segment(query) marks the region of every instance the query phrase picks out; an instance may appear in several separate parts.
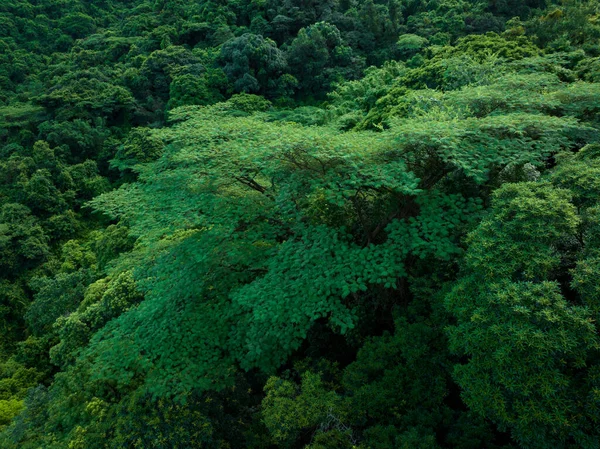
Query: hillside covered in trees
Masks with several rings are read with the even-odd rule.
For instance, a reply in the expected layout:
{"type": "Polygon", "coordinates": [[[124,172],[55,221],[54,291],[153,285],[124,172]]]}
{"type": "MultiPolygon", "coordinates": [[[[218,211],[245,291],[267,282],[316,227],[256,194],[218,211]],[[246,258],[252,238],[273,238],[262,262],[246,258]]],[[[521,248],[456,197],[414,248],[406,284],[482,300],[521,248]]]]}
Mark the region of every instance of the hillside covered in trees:
{"type": "Polygon", "coordinates": [[[0,449],[600,449],[600,3],[590,0],[0,0],[0,449]]]}

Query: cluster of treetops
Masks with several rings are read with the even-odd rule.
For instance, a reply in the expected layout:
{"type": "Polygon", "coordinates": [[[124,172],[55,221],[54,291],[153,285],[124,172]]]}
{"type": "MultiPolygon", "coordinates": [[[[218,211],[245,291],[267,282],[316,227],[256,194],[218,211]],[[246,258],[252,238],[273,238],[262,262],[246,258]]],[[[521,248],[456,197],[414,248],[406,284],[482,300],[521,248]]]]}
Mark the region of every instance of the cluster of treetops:
{"type": "Polygon", "coordinates": [[[1,0],[0,5],[0,447],[4,449],[227,449],[576,449],[600,449],[600,4],[595,0],[1,0]]]}

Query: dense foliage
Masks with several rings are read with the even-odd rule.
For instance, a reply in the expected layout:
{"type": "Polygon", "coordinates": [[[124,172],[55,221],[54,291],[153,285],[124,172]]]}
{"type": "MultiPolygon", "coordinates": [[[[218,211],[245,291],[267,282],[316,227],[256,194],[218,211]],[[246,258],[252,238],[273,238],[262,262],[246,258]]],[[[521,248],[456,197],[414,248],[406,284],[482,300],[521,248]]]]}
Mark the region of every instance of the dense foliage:
{"type": "Polygon", "coordinates": [[[421,449],[600,449],[600,18],[600,7],[595,0],[234,0],[5,0],[0,3],[0,447],[8,449],[194,448],[421,449]]]}

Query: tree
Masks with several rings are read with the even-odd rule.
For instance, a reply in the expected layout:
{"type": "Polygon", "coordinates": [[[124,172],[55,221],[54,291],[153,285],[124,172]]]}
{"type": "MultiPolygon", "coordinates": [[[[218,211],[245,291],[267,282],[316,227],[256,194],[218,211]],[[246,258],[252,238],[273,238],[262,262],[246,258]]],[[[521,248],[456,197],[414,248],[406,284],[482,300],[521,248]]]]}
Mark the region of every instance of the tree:
{"type": "Polygon", "coordinates": [[[298,79],[300,88],[305,96],[320,98],[327,92],[335,82],[340,82],[347,78],[356,78],[360,74],[362,61],[352,56],[352,49],[344,44],[339,31],[335,26],[325,22],[319,22],[299,31],[298,35],[291,43],[287,52],[291,73],[298,79]]]}
{"type": "Polygon", "coordinates": [[[171,84],[176,77],[186,75],[200,76],[204,73],[205,69],[198,58],[190,51],[184,47],[180,46],[168,46],[166,48],[152,52],[144,61],[141,68],[141,75],[145,77],[149,84],[149,90],[164,102],[168,101],[171,84]]]}
{"type": "Polygon", "coordinates": [[[419,0],[6,0],[0,4],[0,447],[10,449],[187,448],[436,449],[599,448],[597,399],[600,232],[598,5],[593,1],[419,0]]]}
{"type": "Polygon", "coordinates": [[[36,218],[31,214],[31,210],[21,204],[10,203],[2,205],[0,209],[0,265],[3,271],[10,276],[18,274],[23,270],[43,260],[49,255],[48,238],[36,218]]]}
{"type": "Polygon", "coordinates": [[[74,38],[82,38],[92,33],[95,29],[95,22],[93,18],[83,13],[77,12],[79,13],[73,13],[66,16],[61,19],[59,25],[62,30],[74,38]]]}
{"type": "MultiPolygon", "coordinates": [[[[594,258],[580,258],[571,285],[578,289],[573,294],[566,290],[569,280],[567,258],[577,258],[584,244],[584,254],[594,254],[594,240],[578,240],[577,235],[589,226],[579,215],[571,191],[544,182],[508,184],[496,191],[490,214],[469,237],[469,246],[462,276],[446,299],[448,308],[457,317],[457,325],[450,330],[451,349],[469,358],[465,362],[455,366],[455,378],[463,390],[462,397],[471,409],[498,424],[501,429],[510,429],[515,439],[524,447],[548,448],[593,447],[599,443],[593,429],[598,418],[597,402],[595,398],[598,340],[592,313],[596,303],[585,279],[593,273],[594,258]]],[[[590,185],[591,178],[584,178],[580,185],[590,185]]],[[[563,169],[578,167],[567,162],[563,169]]],[[[563,186],[572,185],[565,179],[560,179],[563,186]]],[[[591,160],[595,171],[598,162],[591,160]]]]}
{"type": "Polygon", "coordinates": [[[257,93],[268,97],[273,95],[277,92],[281,78],[287,68],[287,64],[284,53],[278,49],[275,42],[258,35],[248,33],[227,42],[222,46],[219,60],[229,80],[233,85],[236,92],[257,93]]]}

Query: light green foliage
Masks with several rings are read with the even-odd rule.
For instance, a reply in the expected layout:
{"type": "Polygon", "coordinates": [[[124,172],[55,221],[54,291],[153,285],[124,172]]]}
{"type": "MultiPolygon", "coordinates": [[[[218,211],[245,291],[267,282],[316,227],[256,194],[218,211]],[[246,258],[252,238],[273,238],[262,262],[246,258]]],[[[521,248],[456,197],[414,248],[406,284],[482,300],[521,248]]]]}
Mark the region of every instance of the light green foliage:
{"type": "Polygon", "coordinates": [[[579,207],[587,207],[594,206],[598,201],[598,197],[600,193],[600,179],[597,177],[600,172],[600,144],[591,144],[586,146],[574,155],[566,154],[561,155],[560,164],[551,172],[550,177],[553,184],[570,190],[573,195],[573,202],[579,207]]]}
{"type": "Polygon", "coordinates": [[[571,85],[556,94],[559,100],[562,104],[562,108],[566,113],[577,117],[583,120],[598,123],[598,117],[599,109],[597,101],[600,90],[597,84],[579,82],[571,85]]]}
{"type": "Polygon", "coordinates": [[[431,57],[418,66],[402,72],[383,90],[378,93],[378,97],[366,116],[357,126],[358,129],[378,128],[387,122],[390,116],[402,114],[402,104],[409,88],[416,89],[428,88],[449,91],[471,85],[490,84],[496,80],[499,73],[512,70],[507,63],[538,55],[540,50],[523,36],[515,38],[489,33],[482,36],[473,35],[459,40],[456,45],[431,49],[431,57]]]}
{"type": "Polygon", "coordinates": [[[9,424],[13,418],[19,414],[23,407],[23,402],[16,399],[11,399],[7,400],[0,400],[0,426],[5,426],[9,424]]]}
{"type": "Polygon", "coordinates": [[[412,34],[405,34],[400,36],[397,43],[398,49],[404,57],[409,57],[413,56],[424,48],[427,44],[428,40],[424,37],[412,34]]]}
{"type": "Polygon", "coordinates": [[[255,112],[263,112],[271,108],[272,103],[263,97],[251,94],[242,93],[233,95],[225,104],[234,111],[239,111],[251,114],[255,112]]]}
{"type": "Polygon", "coordinates": [[[27,368],[13,359],[8,359],[0,363],[0,428],[5,428],[11,421],[23,408],[23,400],[29,388],[35,386],[41,377],[39,373],[35,369],[27,368]]]}
{"type": "MultiPolygon", "coordinates": [[[[136,330],[118,343],[106,342],[112,348],[102,352],[102,359],[114,357],[127,363],[117,352],[132,342],[148,352],[162,351],[160,344],[181,348],[192,347],[202,341],[203,351],[185,355],[188,364],[197,356],[196,367],[182,378],[177,367],[180,353],[174,352],[172,361],[159,360],[162,377],[148,382],[148,386],[163,392],[172,375],[182,387],[194,385],[207,387],[219,378],[213,374],[209,384],[203,379],[208,368],[215,374],[215,362],[230,363],[236,359],[247,368],[255,366],[270,370],[278,366],[302,341],[312,322],[324,316],[342,332],[352,326],[352,316],[342,299],[366,289],[369,284],[392,285],[395,277],[403,273],[400,253],[390,247],[356,245],[348,233],[315,224],[313,198],[321,197],[332,210],[338,209],[358,220],[353,204],[360,208],[360,191],[409,193],[415,190],[416,179],[402,170],[402,161],[391,162],[379,157],[369,136],[349,141],[330,132],[325,137],[322,130],[310,132],[298,126],[269,124],[253,118],[214,117],[216,109],[198,110],[193,116],[162,135],[171,143],[169,150],[150,172],[146,166],[141,174],[142,183],[125,188],[95,202],[96,206],[119,215],[132,224],[132,231],[153,245],[157,263],[143,283],[150,296],[136,311],[125,315],[115,325],[136,330]],[[152,243],[154,236],[186,228],[197,230],[175,233],[171,241],[152,243]],[[186,313],[174,315],[165,307],[175,301],[186,313]],[[180,274],[163,284],[161,279],[167,271],[180,274]],[[153,192],[150,204],[145,189],[155,192],[160,184],[159,197],[153,192]],[[162,318],[147,319],[147,313],[167,314],[162,318]],[[201,160],[201,177],[191,178],[187,174],[197,172],[201,160]],[[223,358],[223,348],[230,348],[232,359],[223,358]],[[195,274],[189,271],[188,260],[194,260],[195,274]],[[197,273],[216,273],[202,279],[197,273]],[[302,266],[303,274],[290,275],[302,266]],[[281,154],[282,141],[288,149],[281,154]],[[363,153],[371,146],[371,154],[363,153]],[[159,278],[153,273],[164,272],[159,278]]],[[[225,363],[220,370],[224,375],[229,371],[225,363]]],[[[125,351],[133,357],[139,349],[125,351]]],[[[179,119],[174,110],[172,120],[179,119]]]]}
{"type": "MultiPolygon", "coordinates": [[[[460,173],[479,185],[494,180],[504,168],[512,165],[521,166],[527,163],[539,166],[552,154],[566,148],[580,136],[585,136],[588,131],[594,133],[593,129],[580,125],[574,119],[553,117],[534,114],[516,113],[490,116],[482,118],[462,118],[454,111],[445,112],[434,107],[424,111],[416,104],[416,114],[422,117],[397,121],[392,130],[399,144],[407,150],[407,164],[422,180],[422,185],[431,186],[438,182],[441,176],[451,172],[460,173]]],[[[424,92],[426,104],[435,102],[435,93],[424,92]]]]}
{"type": "Polygon", "coordinates": [[[584,80],[592,82],[596,82],[600,81],[600,56],[595,58],[585,58],[579,63],[577,67],[578,71],[581,75],[584,80]]]}
{"type": "Polygon", "coordinates": [[[329,112],[321,108],[309,106],[305,106],[303,107],[299,107],[292,109],[278,109],[269,111],[269,117],[273,120],[283,122],[290,122],[300,124],[307,126],[312,126],[316,125],[321,126],[326,124],[329,120],[329,112]]]}
{"type": "MultiPolygon", "coordinates": [[[[567,251],[572,251],[582,222],[570,191],[555,187],[547,182],[505,185],[496,192],[491,213],[471,235],[463,276],[446,299],[448,307],[458,319],[458,325],[450,331],[451,349],[469,356],[469,362],[455,366],[455,378],[463,390],[462,395],[469,408],[493,420],[502,428],[510,429],[517,440],[526,447],[596,447],[596,439],[589,430],[597,418],[595,354],[599,344],[591,310],[575,304],[564,297],[556,277],[563,269],[562,264],[567,251]]],[[[593,259],[583,259],[575,273],[574,283],[586,296],[582,297],[584,304],[594,305],[582,273],[593,264],[593,259]]],[[[558,178],[562,187],[574,185],[566,178],[558,178]]],[[[590,178],[582,177],[580,184],[590,184],[590,178]]]]}
{"type": "MultiPolygon", "coordinates": [[[[83,320],[82,328],[77,333],[78,337],[68,337],[81,343],[60,343],[77,348],[86,343],[93,333],[113,318],[119,315],[141,299],[135,288],[133,280],[124,273],[116,275],[115,279],[107,278],[94,283],[100,277],[104,268],[121,252],[131,249],[133,243],[125,227],[112,225],[102,232],[97,231],[90,234],[89,239],[82,241],[71,240],[62,245],[61,256],[50,260],[42,267],[47,274],[35,277],[29,283],[30,288],[34,291],[33,300],[24,316],[31,332],[39,338],[56,331],[64,341],[65,323],[79,323],[83,320]],[[99,290],[98,285],[104,286],[99,290]]],[[[68,359],[74,350],[72,347],[67,351],[63,351],[68,359]]],[[[60,366],[66,362],[57,362],[60,366]]]]}
{"type": "Polygon", "coordinates": [[[0,447],[8,449],[224,448],[353,449],[598,449],[599,408],[597,314],[600,310],[599,55],[598,3],[590,0],[309,0],[5,0],[0,5],[0,447]]]}
{"type": "Polygon", "coordinates": [[[598,205],[598,195],[600,186],[598,182],[600,171],[599,144],[593,144],[585,147],[573,156],[565,156],[561,163],[551,174],[552,182],[562,187],[569,188],[573,195],[573,202],[581,212],[582,220],[581,229],[578,237],[585,247],[578,259],[575,267],[572,271],[571,287],[577,291],[582,301],[590,310],[593,316],[597,316],[600,306],[600,291],[595,280],[596,274],[599,267],[600,245],[598,238],[600,227],[600,217],[598,205]]]}
{"type": "Polygon", "coordinates": [[[406,71],[405,65],[398,62],[387,62],[382,68],[371,67],[366,69],[364,77],[359,80],[345,82],[340,84],[329,94],[330,106],[336,116],[340,116],[339,121],[341,129],[351,129],[364,119],[364,118],[375,105],[378,100],[388,92],[394,80],[401,77],[406,71]]]}
{"type": "MultiPolygon", "coordinates": [[[[348,443],[342,447],[352,447],[348,444],[353,439],[350,430],[344,423],[348,412],[344,408],[341,398],[333,391],[328,391],[319,375],[307,371],[302,377],[300,388],[292,382],[272,377],[267,382],[265,386],[266,397],[263,401],[263,419],[274,440],[283,443],[290,442],[299,437],[301,431],[307,429],[316,429],[318,433],[338,432],[344,435],[348,443]]],[[[314,448],[321,446],[312,444],[308,447],[314,448]]]]}
{"type": "Polygon", "coordinates": [[[309,227],[294,241],[289,240],[278,248],[277,252],[265,265],[266,275],[232,294],[232,300],[244,310],[250,310],[251,319],[244,331],[242,343],[247,351],[242,360],[242,366],[249,368],[256,365],[270,369],[278,367],[285,361],[290,352],[298,348],[305,337],[312,322],[322,317],[327,317],[333,327],[344,333],[353,326],[354,317],[341,300],[360,291],[366,291],[369,284],[384,284],[387,288],[394,284],[395,278],[404,274],[401,250],[374,246],[360,248],[350,244],[348,236],[317,227],[309,227]]]}
{"type": "Polygon", "coordinates": [[[0,126],[3,128],[27,126],[31,122],[38,122],[42,120],[44,109],[30,104],[17,104],[0,108],[0,126]]]}
{"type": "Polygon", "coordinates": [[[93,345],[103,376],[124,383],[134,356],[139,370],[149,370],[145,386],[160,395],[178,388],[212,388],[225,382],[232,363],[273,371],[301,346],[313,322],[325,318],[333,329],[343,333],[355,325],[351,304],[364,292],[396,287],[397,278],[406,275],[404,259],[409,255],[446,261],[461,253],[460,235],[473,224],[480,208],[478,201],[462,195],[428,191],[452,175],[470,177],[476,185],[498,180],[506,168],[541,163],[587,129],[572,120],[531,114],[515,114],[456,120],[443,113],[441,120],[431,113],[420,118],[401,122],[386,136],[354,133],[351,140],[326,128],[315,130],[287,124],[270,124],[255,118],[229,117],[226,105],[212,108],[183,108],[170,114],[176,126],[159,134],[170,144],[159,162],[138,168],[141,181],[94,201],[95,206],[130,223],[133,234],[141,237],[151,257],[138,275],[148,300],[110,325],[110,333],[102,331],[93,345]],[[202,341],[203,351],[191,353],[176,348],[192,348],[202,341]],[[181,373],[179,358],[195,368],[181,373]],[[403,198],[399,210],[393,199],[403,198]],[[204,376],[210,366],[211,381],[204,376]],[[136,353],[149,354],[140,360],[136,353]],[[169,352],[171,358],[157,356],[169,352]]]}
{"type": "Polygon", "coordinates": [[[573,205],[569,203],[572,197],[569,191],[555,188],[545,183],[524,184],[508,185],[494,194],[494,213],[493,218],[484,219],[470,239],[476,239],[483,243],[471,248],[467,257],[467,264],[487,270],[484,274],[488,279],[497,280],[503,278],[526,281],[542,280],[561,261],[551,242],[574,235],[580,220],[573,205]]]}
{"type": "MultiPolygon", "coordinates": [[[[74,362],[77,352],[87,344],[93,334],[104,326],[111,320],[119,316],[144,299],[137,290],[131,272],[124,272],[112,278],[106,278],[95,282],[88,287],[76,311],[65,317],[59,317],[54,324],[54,328],[60,339],[60,343],[50,350],[50,356],[53,363],[58,366],[64,368],[69,364],[74,362]]],[[[62,306],[63,310],[69,310],[69,307],[62,306]]]]}
{"type": "Polygon", "coordinates": [[[475,224],[480,216],[481,202],[478,198],[471,198],[465,199],[461,194],[452,194],[448,195],[437,192],[429,192],[418,197],[415,204],[419,209],[419,215],[402,221],[398,220],[391,223],[386,230],[391,241],[404,251],[422,259],[432,258],[439,260],[449,260],[463,253],[460,239],[469,228],[475,224]]]}
{"type": "MultiPolygon", "coordinates": [[[[580,82],[571,84],[562,83],[556,75],[548,73],[515,73],[511,71],[505,75],[486,80],[479,79],[476,84],[442,94],[431,90],[403,92],[401,97],[394,99],[394,105],[388,104],[389,114],[393,116],[405,116],[418,115],[431,111],[447,111],[454,115],[465,117],[471,116],[480,117],[491,115],[496,116],[513,112],[522,112],[542,113],[546,115],[569,115],[585,121],[596,121],[596,104],[593,99],[597,97],[597,84],[580,82]]],[[[377,106],[366,119],[362,126],[377,117],[374,112],[377,106]]],[[[382,106],[388,101],[384,97],[376,103],[382,106]]]]}

